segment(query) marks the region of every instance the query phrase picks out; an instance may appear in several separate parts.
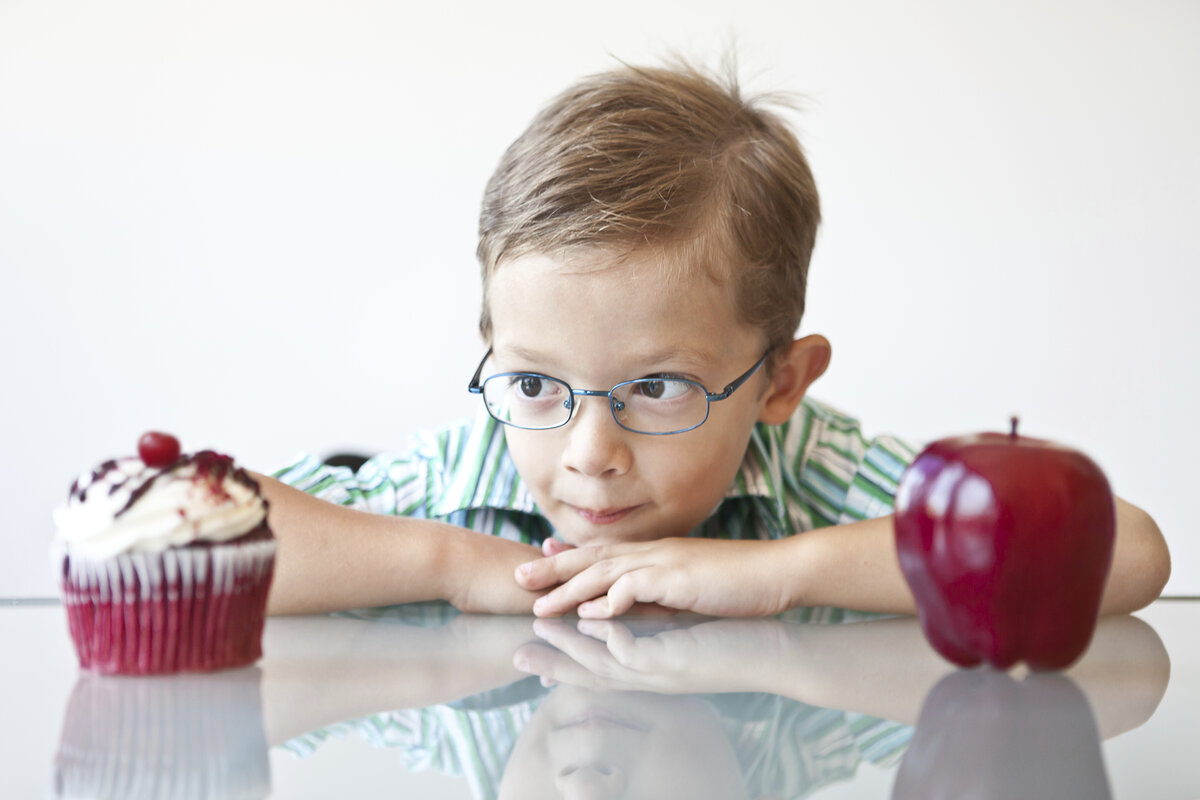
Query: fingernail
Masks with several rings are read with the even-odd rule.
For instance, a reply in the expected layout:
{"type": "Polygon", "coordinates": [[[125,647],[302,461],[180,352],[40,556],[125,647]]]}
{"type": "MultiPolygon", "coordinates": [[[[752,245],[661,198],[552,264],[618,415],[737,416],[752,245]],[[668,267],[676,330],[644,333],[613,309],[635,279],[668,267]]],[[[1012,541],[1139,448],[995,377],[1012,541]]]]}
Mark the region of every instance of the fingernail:
{"type": "Polygon", "coordinates": [[[521,564],[518,568],[519,572],[524,575],[528,575],[531,573],[533,566],[533,562],[528,562],[521,564]]]}
{"type": "Polygon", "coordinates": [[[525,672],[530,672],[528,659],[522,658],[518,658],[514,663],[514,667],[519,670],[525,672]]]}

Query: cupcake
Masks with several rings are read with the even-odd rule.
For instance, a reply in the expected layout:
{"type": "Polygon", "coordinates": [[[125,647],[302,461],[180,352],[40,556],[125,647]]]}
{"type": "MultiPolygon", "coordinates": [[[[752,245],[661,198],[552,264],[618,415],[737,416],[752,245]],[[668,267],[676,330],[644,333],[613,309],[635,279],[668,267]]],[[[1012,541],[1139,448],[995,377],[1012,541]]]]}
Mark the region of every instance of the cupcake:
{"type": "Polygon", "coordinates": [[[139,456],[112,459],[85,473],[72,485],[66,505],[55,511],[56,535],[52,551],[71,635],[82,668],[104,674],[140,675],[185,672],[206,672],[249,665],[259,659],[267,596],[273,574],[276,544],[266,522],[267,505],[256,482],[229,457],[209,450],[181,456],[178,440],[166,434],[148,433],[138,443],[139,456]]]}
{"type": "Polygon", "coordinates": [[[268,752],[263,723],[259,668],[251,668],[216,674],[179,676],[168,679],[149,677],[108,677],[85,672],[78,677],[66,709],[48,797],[99,800],[251,800],[268,797],[271,789],[268,752]]]}

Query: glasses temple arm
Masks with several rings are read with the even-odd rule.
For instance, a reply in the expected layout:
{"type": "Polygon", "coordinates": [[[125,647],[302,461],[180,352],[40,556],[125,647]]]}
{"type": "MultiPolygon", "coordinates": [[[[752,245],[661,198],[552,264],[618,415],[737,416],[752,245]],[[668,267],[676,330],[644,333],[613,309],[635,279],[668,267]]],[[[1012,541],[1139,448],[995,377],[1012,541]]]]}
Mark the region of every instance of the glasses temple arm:
{"type": "Polygon", "coordinates": [[[480,379],[483,367],[492,354],[492,349],[490,346],[479,364],[468,385],[468,391],[474,393],[481,393],[482,389],[480,385],[480,379]]]}

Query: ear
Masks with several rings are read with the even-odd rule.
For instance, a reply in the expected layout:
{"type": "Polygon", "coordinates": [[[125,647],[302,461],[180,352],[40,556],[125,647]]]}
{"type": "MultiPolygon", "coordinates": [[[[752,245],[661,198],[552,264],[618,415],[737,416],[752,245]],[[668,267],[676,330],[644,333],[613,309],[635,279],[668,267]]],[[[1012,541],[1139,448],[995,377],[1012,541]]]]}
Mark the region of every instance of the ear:
{"type": "Polygon", "coordinates": [[[825,337],[815,334],[793,341],[786,352],[778,361],[758,418],[759,422],[770,424],[781,424],[791,417],[811,384],[825,372],[830,362],[832,352],[831,345],[825,337]]]}

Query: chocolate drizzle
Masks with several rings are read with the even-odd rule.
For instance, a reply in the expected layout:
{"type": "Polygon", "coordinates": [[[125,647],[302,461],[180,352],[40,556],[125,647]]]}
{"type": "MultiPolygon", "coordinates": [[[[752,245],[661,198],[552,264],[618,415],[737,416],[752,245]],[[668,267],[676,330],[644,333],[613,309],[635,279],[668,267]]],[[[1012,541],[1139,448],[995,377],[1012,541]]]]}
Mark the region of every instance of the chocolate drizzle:
{"type": "Polygon", "coordinates": [[[189,465],[194,466],[195,471],[191,479],[194,483],[203,485],[218,502],[228,499],[229,495],[224,486],[224,481],[227,477],[261,496],[260,485],[243,469],[235,466],[232,458],[211,450],[204,450],[191,455],[182,455],[167,467],[158,469],[144,468],[136,475],[129,475],[120,469],[120,461],[113,459],[107,460],[94,469],[84,485],[80,487],[80,478],[74,481],[70,490],[70,498],[85,503],[89,491],[113,472],[120,472],[120,478],[112,481],[107,491],[110,496],[134,483],[139,483],[130,492],[128,500],[114,515],[114,520],[125,514],[147,494],[161,478],[189,465]]]}
{"type": "Polygon", "coordinates": [[[110,459],[102,463],[92,471],[87,485],[80,490],[77,479],[72,485],[71,494],[72,497],[77,496],[80,502],[86,501],[86,497],[88,490],[109,472],[117,468],[118,461],[110,459]]]}

